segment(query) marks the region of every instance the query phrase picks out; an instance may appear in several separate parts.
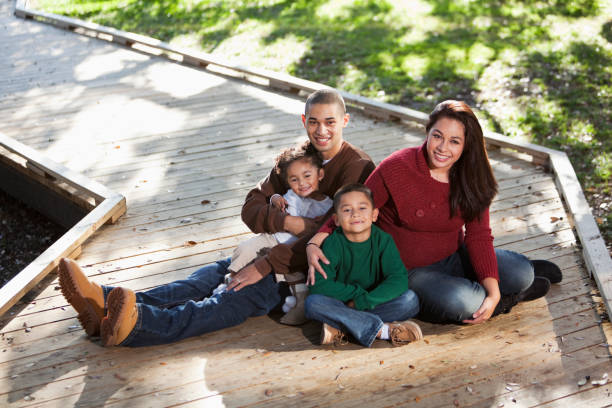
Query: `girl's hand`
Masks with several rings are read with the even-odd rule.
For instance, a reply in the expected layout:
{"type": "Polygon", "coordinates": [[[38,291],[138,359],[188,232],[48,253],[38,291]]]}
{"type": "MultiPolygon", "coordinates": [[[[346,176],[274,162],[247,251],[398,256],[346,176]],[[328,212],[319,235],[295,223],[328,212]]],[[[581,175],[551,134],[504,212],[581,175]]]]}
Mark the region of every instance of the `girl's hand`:
{"type": "Polygon", "coordinates": [[[270,204],[279,209],[283,212],[287,212],[286,211],[288,204],[287,200],[285,198],[278,194],[274,194],[270,199],[270,204]]]}
{"type": "Polygon", "coordinates": [[[327,279],[327,275],[318,261],[321,261],[326,264],[329,264],[329,260],[325,256],[320,246],[329,233],[319,232],[312,237],[306,247],[306,252],[308,264],[308,270],[307,285],[314,285],[315,281],[315,271],[318,271],[322,275],[324,279],[327,279]]]}

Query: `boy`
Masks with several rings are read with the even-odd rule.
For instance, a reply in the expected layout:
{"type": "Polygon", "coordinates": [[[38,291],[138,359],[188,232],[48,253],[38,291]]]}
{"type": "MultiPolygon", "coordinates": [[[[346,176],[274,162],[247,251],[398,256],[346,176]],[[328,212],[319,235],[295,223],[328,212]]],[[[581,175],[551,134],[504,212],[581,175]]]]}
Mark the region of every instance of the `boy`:
{"type": "MultiPolygon", "coordinates": [[[[200,268],[184,279],[167,283],[144,292],[134,292],[127,288],[103,286],[91,281],[74,261],[65,258],[60,261],[59,283],[64,296],[78,313],[78,318],[88,335],[101,335],[103,345],[135,347],[169,343],[238,325],[250,317],[266,314],[280,303],[280,288],[271,272],[286,274],[296,270],[307,270],[304,244],[318,227],[318,223],[311,219],[286,214],[268,203],[274,193],[284,194],[287,190],[278,175],[274,171],[249,192],[242,209],[242,219],[254,233],[286,231],[300,237],[295,243],[276,245],[266,254],[235,273],[226,291],[213,295],[212,291],[223,281],[230,263],[230,259],[223,259],[200,268]]],[[[324,161],[325,178],[320,183],[320,192],[331,197],[339,187],[348,183],[363,182],[375,167],[368,155],[343,140],[343,129],[349,121],[342,96],[332,89],[322,89],[311,94],[307,99],[302,120],[309,139],[324,161]]]]}
{"type": "Polygon", "coordinates": [[[321,344],[340,344],[347,331],[361,344],[369,348],[376,338],[388,340],[395,346],[403,345],[424,338],[418,325],[412,321],[394,322],[409,319],[419,312],[418,298],[408,287],[407,273],[391,236],[372,224],[376,221],[378,214],[369,188],[360,184],[351,184],[340,188],[334,196],[334,220],[338,228],[324,241],[323,248],[331,263],[322,265],[327,276],[325,280],[320,274],[310,288],[311,295],[305,301],[306,317],[323,322],[321,344]]]}
{"type": "MultiPolygon", "coordinates": [[[[315,218],[325,215],[332,206],[332,200],[318,191],[320,181],[324,178],[323,164],[318,152],[309,141],[300,146],[286,149],[277,156],[275,168],[276,172],[286,183],[289,189],[284,195],[274,194],[270,199],[271,204],[292,216],[315,218]]],[[[256,259],[262,252],[279,244],[286,243],[291,243],[299,239],[294,235],[284,231],[274,233],[261,233],[238,245],[231,257],[232,261],[228,268],[230,274],[226,275],[226,284],[220,285],[219,290],[224,290],[231,280],[231,276],[256,259]]],[[[295,272],[283,275],[279,273],[276,277],[277,282],[286,281],[289,285],[292,296],[288,296],[283,307],[285,314],[280,320],[281,324],[298,325],[307,322],[304,313],[304,302],[307,295],[306,276],[301,272],[295,272]]]]}

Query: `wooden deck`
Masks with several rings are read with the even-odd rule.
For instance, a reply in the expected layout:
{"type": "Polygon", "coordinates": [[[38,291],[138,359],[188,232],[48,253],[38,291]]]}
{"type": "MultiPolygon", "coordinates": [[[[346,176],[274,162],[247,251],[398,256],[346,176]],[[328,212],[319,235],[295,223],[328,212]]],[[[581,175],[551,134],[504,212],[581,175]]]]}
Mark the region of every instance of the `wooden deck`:
{"type": "MultiPolygon", "coordinates": [[[[277,315],[255,318],[240,326],[169,345],[136,349],[104,348],[84,335],[73,311],[60,294],[54,274],[2,318],[0,345],[0,406],[64,407],[69,406],[286,406],[292,403],[301,406],[373,406],[596,407],[612,405],[611,386],[576,385],[580,378],[600,379],[604,373],[612,374],[610,322],[602,320],[602,307],[586,269],[553,177],[524,156],[496,150],[490,154],[501,191],[491,209],[496,246],[555,261],[563,268],[564,282],[554,286],[546,298],[518,305],[512,312],[479,326],[423,325],[426,341],[396,349],[380,343],[370,350],[351,345],[336,349],[317,346],[319,326],[312,322],[298,328],[279,325],[277,315]]],[[[128,211],[116,224],[104,226],[84,246],[78,261],[94,281],[142,290],[185,276],[195,269],[230,253],[233,247],[251,234],[238,217],[245,193],[268,172],[279,149],[305,139],[299,116],[304,100],[302,95],[285,94],[186,66],[12,16],[12,1],[2,0],[0,8],[0,131],[127,197],[128,211]]],[[[406,124],[378,121],[354,112],[344,138],[367,151],[378,162],[394,150],[423,142],[423,130],[406,124]]]]}

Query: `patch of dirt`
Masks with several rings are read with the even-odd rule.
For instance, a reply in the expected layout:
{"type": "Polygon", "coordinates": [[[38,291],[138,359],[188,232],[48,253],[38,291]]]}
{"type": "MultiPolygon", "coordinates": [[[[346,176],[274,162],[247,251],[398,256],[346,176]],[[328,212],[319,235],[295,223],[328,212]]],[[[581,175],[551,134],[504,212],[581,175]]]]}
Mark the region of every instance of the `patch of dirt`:
{"type": "Polygon", "coordinates": [[[49,220],[43,215],[27,206],[6,193],[0,189],[0,287],[17,274],[64,234],[66,230],[62,227],[49,220]]]}

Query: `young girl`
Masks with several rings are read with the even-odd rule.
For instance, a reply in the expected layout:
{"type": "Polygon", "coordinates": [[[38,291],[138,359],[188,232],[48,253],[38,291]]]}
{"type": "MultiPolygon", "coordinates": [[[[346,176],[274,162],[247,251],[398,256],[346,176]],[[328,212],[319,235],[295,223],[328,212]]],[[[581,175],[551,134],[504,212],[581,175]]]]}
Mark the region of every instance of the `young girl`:
{"type": "MultiPolygon", "coordinates": [[[[283,196],[276,194],[269,199],[271,204],[293,216],[315,218],[326,214],[332,206],[332,200],[318,191],[319,183],[323,178],[322,159],[309,141],[300,146],[283,150],[276,159],[275,169],[277,173],[286,183],[289,189],[283,196]]],[[[266,250],[280,244],[294,242],[298,237],[286,232],[261,233],[238,245],[231,257],[232,261],[228,269],[230,272],[227,277],[225,285],[229,284],[234,273],[240,270],[253,261],[266,250]]],[[[306,277],[304,273],[296,272],[284,275],[276,274],[277,281],[286,281],[289,285],[294,297],[288,297],[283,308],[286,313],[281,319],[281,323],[292,325],[298,325],[305,322],[304,311],[304,301],[307,294],[307,287],[304,282],[306,277]]],[[[223,290],[226,288],[222,285],[216,290],[223,290]]]]}

